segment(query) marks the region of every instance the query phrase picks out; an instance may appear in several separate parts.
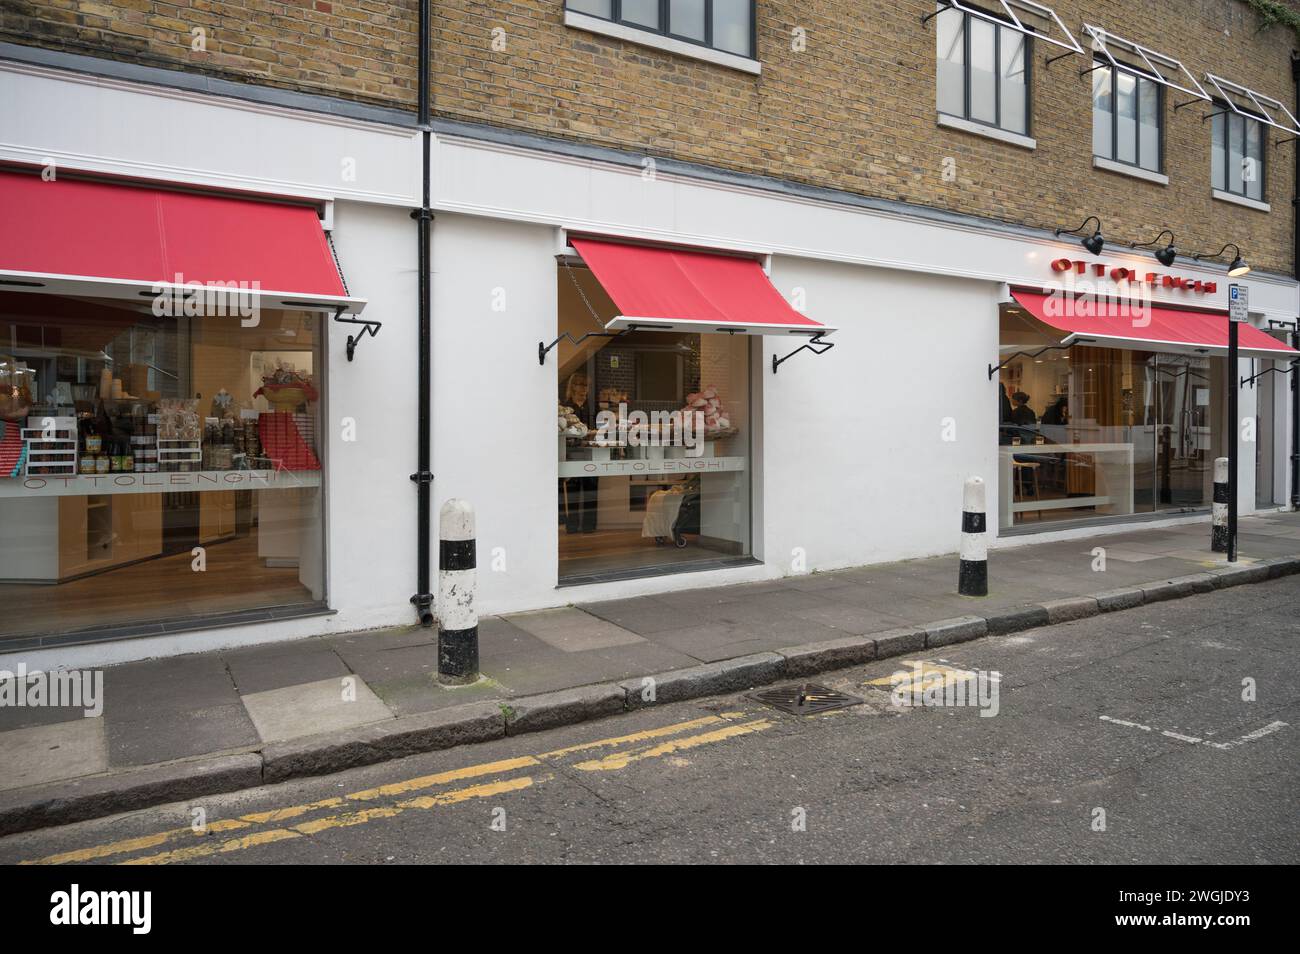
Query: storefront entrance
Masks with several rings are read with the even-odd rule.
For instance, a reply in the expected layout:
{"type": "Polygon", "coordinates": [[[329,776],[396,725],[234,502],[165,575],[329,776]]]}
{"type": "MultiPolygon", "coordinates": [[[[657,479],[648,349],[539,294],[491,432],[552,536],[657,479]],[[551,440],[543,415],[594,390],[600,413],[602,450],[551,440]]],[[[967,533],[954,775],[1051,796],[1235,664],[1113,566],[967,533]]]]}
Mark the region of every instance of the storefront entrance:
{"type": "Polygon", "coordinates": [[[1220,357],[1084,345],[1060,349],[1061,333],[1012,303],[1000,309],[1002,353],[1043,352],[1011,358],[999,372],[999,450],[1004,486],[1001,524],[1004,528],[1165,511],[1176,512],[1208,508],[1212,502],[1214,458],[1223,455],[1226,424],[1225,359],[1220,357]]]}
{"type": "MultiPolygon", "coordinates": [[[[557,418],[559,459],[558,505],[560,582],[567,583],[743,560],[750,556],[750,338],[740,335],[636,331],[616,337],[589,337],[580,345],[560,344],[557,418]]],[[[577,338],[611,320],[618,313],[588,268],[560,265],[559,329],[577,338]],[[597,325],[586,306],[592,304],[604,321],[597,325]]]]}
{"type": "Polygon", "coordinates": [[[544,366],[551,348],[557,349],[559,582],[565,584],[752,562],[754,412],[750,396],[760,377],[758,336],[773,335],[819,353],[832,346],[821,337],[835,331],[796,311],[772,285],[758,257],[710,250],[644,245],[615,239],[575,236],[557,262],[557,339],[539,351],[544,366]]]}
{"type": "Polygon", "coordinates": [[[0,637],[51,637],[161,624],[261,610],[287,613],[325,607],[321,426],[316,370],[320,364],[321,316],[306,313],[263,311],[255,327],[242,327],[239,317],[157,317],[149,305],[0,292],[0,591],[0,637]]]}

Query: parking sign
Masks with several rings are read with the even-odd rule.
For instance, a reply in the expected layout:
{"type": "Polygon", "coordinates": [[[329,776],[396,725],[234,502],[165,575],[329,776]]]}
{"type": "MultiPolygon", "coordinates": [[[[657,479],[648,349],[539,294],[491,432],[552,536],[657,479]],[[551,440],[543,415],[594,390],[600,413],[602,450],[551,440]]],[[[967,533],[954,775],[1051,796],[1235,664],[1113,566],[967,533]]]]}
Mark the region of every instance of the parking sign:
{"type": "Polygon", "coordinates": [[[1229,287],[1229,316],[1231,321],[1238,322],[1247,322],[1249,318],[1249,291],[1247,286],[1232,283],[1229,287]]]}

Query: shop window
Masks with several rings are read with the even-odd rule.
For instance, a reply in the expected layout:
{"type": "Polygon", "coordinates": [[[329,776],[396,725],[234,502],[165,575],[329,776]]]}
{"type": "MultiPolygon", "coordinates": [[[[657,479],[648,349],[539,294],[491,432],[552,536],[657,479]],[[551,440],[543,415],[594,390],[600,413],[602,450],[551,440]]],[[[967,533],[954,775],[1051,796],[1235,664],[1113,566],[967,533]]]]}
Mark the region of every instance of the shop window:
{"type": "Polygon", "coordinates": [[[1099,63],[1092,73],[1093,93],[1093,152],[1098,157],[1159,173],[1162,165],[1163,89],[1158,83],[1125,69],[1099,63]]]}
{"type": "MultiPolygon", "coordinates": [[[[1222,455],[1225,410],[1223,358],[1077,345],[1067,350],[1049,350],[1035,357],[1021,355],[1010,359],[1000,372],[997,397],[999,412],[999,525],[1003,527],[1047,525],[1140,513],[1205,509],[1212,503],[1214,458],[1222,455]]],[[[1004,305],[999,316],[1001,353],[1034,352],[1060,343],[1061,335],[1014,305],[1004,305]]]]}
{"type": "Polygon", "coordinates": [[[1029,134],[1028,68],[1031,41],[1020,31],[953,8],[945,8],[937,16],[937,105],[939,112],[1018,134],[1029,134]]]}
{"type": "Polygon", "coordinates": [[[599,0],[566,0],[566,9],[744,57],[754,58],[754,0],[599,0]]]}
{"type": "MultiPolygon", "coordinates": [[[[744,335],[633,331],[617,337],[592,337],[575,346],[565,339],[558,346],[557,410],[559,563],[560,583],[573,583],[751,560],[750,372],[752,342],[744,335]]],[[[599,329],[618,312],[590,271],[583,267],[561,265],[558,330],[575,338],[599,329]]]]}
{"type": "Polygon", "coordinates": [[[320,419],[321,317],[292,311],[260,311],[254,324],[240,317],[158,317],[149,305],[0,292],[0,633],[0,637],[85,636],[155,623],[186,625],[258,609],[265,619],[324,608],[320,419]]]}
{"type": "Polygon", "coordinates": [[[1216,189],[1256,201],[1264,201],[1264,184],[1265,164],[1263,146],[1266,140],[1266,127],[1264,123],[1236,112],[1229,111],[1225,104],[1215,104],[1220,111],[1212,118],[1212,186],[1216,189]]]}

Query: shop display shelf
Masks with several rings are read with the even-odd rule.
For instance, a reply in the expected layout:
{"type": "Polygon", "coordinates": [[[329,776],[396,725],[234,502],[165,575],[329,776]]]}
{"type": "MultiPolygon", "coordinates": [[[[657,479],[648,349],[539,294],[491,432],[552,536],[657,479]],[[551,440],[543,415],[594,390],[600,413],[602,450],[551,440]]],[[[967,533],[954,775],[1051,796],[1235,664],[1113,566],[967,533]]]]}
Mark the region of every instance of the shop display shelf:
{"type": "Polygon", "coordinates": [[[56,427],[51,432],[43,428],[25,428],[20,430],[20,435],[26,446],[24,476],[74,476],[79,471],[76,430],[56,427]]]}

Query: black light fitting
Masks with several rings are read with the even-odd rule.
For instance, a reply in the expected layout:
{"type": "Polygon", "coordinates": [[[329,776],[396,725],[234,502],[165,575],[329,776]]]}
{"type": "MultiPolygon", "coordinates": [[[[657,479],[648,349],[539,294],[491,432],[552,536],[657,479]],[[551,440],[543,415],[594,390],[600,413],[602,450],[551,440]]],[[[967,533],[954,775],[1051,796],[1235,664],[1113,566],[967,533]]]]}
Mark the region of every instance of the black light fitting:
{"type": "Polygon", "coordinates": [[[1177,250],[1174,244],[1175,235],[1171,230],[1165,229],[1149,242],[1131,244],[1130,248],[1148,248],[1157,244],[1165,235],[1169,235],[1169,243],[1163,247],[1155,249],[1154,256],[1164,267],[1172,266],[1177,256],[1177,250]]]}
{"type": "Polygon", "coordinates": [[[1092,234],[1084,236],[1080,241],[1084,248],[1093,255],[1100,255],[1105,242],[1101,229],[1101,223],[1098,217],[1089,215],[1079,227],[1072,229],[1056,229],[1053,234],[1058,237],[1064,234],[1081,234],[1090,222],[1096,222],[1096,227],[1092,234]]]}

